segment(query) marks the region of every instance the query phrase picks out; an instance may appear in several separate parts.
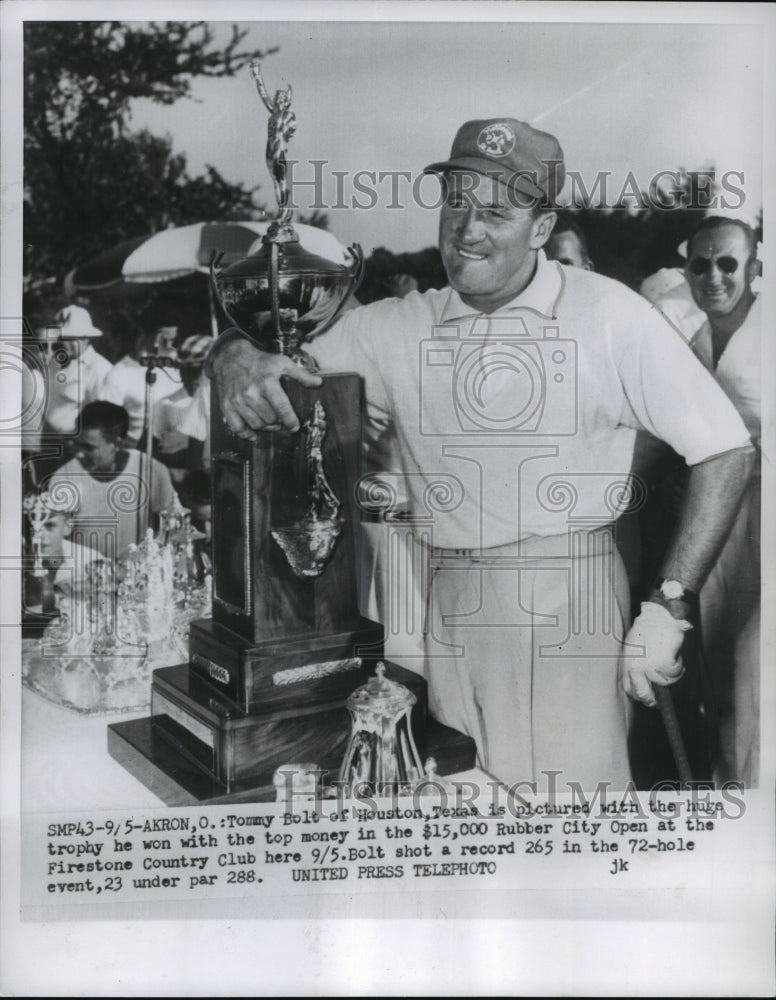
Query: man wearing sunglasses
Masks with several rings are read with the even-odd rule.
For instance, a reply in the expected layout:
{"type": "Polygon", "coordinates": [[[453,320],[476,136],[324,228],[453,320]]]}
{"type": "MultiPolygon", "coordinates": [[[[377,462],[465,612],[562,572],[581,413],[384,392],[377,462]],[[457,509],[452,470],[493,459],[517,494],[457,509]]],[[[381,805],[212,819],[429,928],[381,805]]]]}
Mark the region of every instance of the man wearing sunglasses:
{"type": "Polygon", "coordinates": [[[750,786],[756,783],[759,755],[760,512],[761,502],[760,452],[761,422],[761,303],[751,286],[759,271],[754,233],[746,223],[722,217],[711,217],[703,221],[689,241],[685,274],[696,303],[708,318],[690,342],[694,352],[734,403],[758,448],[756,465],[725,545],[700,594],[701,622],[708,705],[707,710],[716,729],[717,749],[716,775],[720,781],[735,780],[750,786]]]}

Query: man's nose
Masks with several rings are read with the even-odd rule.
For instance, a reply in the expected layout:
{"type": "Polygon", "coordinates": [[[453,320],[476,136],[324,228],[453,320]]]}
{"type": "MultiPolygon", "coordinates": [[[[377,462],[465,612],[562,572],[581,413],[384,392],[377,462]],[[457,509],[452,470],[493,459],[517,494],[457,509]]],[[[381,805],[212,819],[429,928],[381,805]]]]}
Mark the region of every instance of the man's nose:
{"type": "Polygon", "coordinates": [[[458,238],[465,242],[472,243],[478,242],[482,237],[483,234],[481,222],[475,207],[472,205],[464,212],[459,220],[458,228],[457,232],[458,238]]]}
{"type": "Polygon", "coordinates": [[[710,262],[707,277],[707,283],[714,284],[721,284],[725,276],[725,272],[722,271],[717,262],[712,260],[710,262]]]}

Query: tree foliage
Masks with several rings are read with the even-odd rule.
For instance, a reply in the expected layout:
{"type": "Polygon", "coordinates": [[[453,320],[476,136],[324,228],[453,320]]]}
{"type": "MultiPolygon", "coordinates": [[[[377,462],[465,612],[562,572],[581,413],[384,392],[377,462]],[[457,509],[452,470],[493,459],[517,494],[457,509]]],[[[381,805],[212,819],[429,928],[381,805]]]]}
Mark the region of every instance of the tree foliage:
{"type": "Polygon", "coordinates": [[[262,58],[277,50],[245,51],[240,48],[246,32],[234,27],[226,45],[216,46],[211,28],[204,22],[127,23],[117,22],[26,22],[24,44],[24,128],[25,132],[24,221],[28,282],[33,287],[53,278],[60,279],[73,267],[119,241],[170,226],[208,219],[233,220],[257,215],[252,189],[225,180],[213,166],[197,177],[189,174],[185,155],[173,151],[171,139],[129,129],[131,101],[142,97],[165,105],[190,95],[195,76],[231,77],[254,57],[262,58]]]}

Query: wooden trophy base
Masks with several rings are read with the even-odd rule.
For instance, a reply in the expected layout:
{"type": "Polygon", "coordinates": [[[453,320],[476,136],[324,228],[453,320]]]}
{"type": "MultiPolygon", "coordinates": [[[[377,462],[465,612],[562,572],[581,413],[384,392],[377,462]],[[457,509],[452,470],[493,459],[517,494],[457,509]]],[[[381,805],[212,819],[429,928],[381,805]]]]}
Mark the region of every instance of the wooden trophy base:
{"type": "MultiPolygon", "coordinates": [[[[111,756],[169,805],[264,801],[275,800],[274,772],[282,765],[313,761],[325,772],[324,783],[336,781],[351,732],[351,719],[345,703],[349,694],[367,681],[374,671],[369,665],[320,683],[297,686],[292,700],[244,712],[201,677],[191,671],[188,664],[155,670],[152,691],[152,716],[108,726],[108,748],[111,756]]],[[[474,740],[427,717],[426,683],[422,677],[388,662],[385,675],[411,689],[418,699],[412,715],[413,734],[422,759],[434,756],[440,777],[476,766],[474,740]]]]}
{"type": "Polygon", "coordinates": [[[312,690],[326,701],[328,687],[333,686],[338,695],[342,689],[342,676],[347,685],[353,670],[361,665],[371,665],[371,673],[383,653],[383,626],[361,617],[352,629],[335,632],[267,639],[254,642],[244,639],[210,619],[193,621],[190,628],[190,655],[192,672],[216,689],[220,696],[244,712],[282,704],[302,691],[306,703],[312,690]]]}

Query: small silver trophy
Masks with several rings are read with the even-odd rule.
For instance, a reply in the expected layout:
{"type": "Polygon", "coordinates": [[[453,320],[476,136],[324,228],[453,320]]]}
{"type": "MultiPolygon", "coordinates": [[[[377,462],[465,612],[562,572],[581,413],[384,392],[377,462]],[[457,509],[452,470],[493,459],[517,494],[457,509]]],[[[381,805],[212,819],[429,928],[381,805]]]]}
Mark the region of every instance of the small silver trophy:
{"type": "Polygon", "coordinates": [[[378,663],[373,677],[349,696],[347,705],[352,717],[352,735],[341,766],[339,778],[347,793],[356,798],[376,794],[387,794],[399,790],[411,791],[423,777],[423,768],[412,732],[411,711],[417,700],[415,695],[404,685],[389,680],[385,675],[385,664],[378,663]]]}

